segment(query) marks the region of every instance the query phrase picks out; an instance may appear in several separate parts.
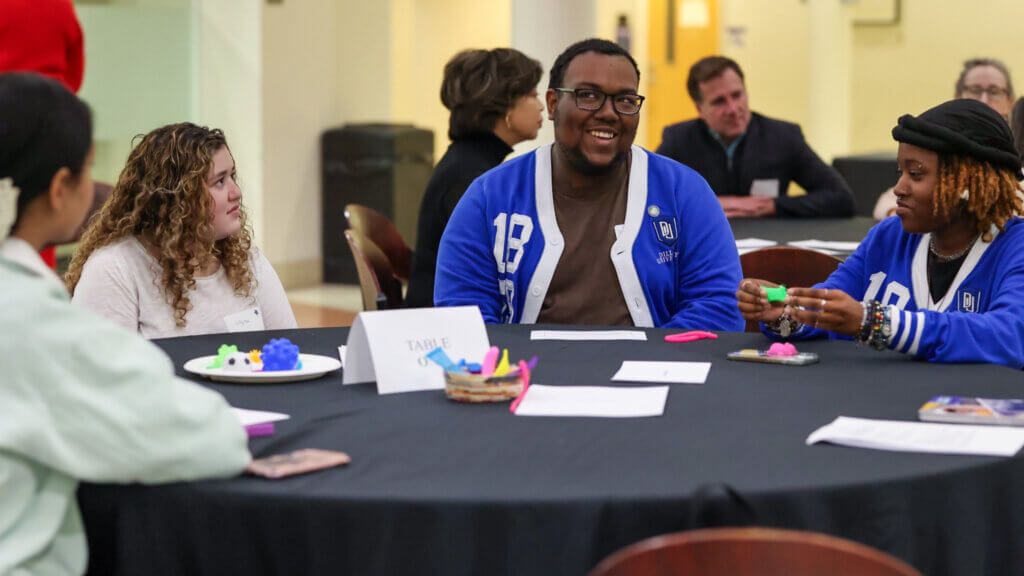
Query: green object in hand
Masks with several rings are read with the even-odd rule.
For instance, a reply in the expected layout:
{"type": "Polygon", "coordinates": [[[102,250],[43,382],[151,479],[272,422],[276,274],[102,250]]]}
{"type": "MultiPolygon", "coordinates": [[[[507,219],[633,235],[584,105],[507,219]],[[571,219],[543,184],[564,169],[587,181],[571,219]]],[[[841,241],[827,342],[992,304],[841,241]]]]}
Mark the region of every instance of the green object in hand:
{"type": "Polygon", "coordinates": [[[768,302],[780,302],[785,300],[787,295],[786,288],[784,285],[776,287],[770,288],[764,288],[768,302]]]}

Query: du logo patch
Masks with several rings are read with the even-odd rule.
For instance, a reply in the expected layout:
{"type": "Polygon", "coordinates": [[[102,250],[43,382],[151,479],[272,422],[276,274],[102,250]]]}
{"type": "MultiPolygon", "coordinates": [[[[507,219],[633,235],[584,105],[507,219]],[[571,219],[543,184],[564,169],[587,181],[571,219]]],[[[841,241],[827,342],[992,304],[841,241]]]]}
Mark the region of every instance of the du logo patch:
{"type": "Polygon", "coordinates": [[[667,246],[673,246],[676,242],[678,238],[678,230],[676,218],[664,216],[651,219],[657,239],[663,244],[667,246]]]}
{"type": "Polygon", "coordinates": [[[961,312],[968,312],[975,313],[979,312],[981,305],[981,292],[978,291],[961,290],[957,292],[957,310],[961,312]]]}

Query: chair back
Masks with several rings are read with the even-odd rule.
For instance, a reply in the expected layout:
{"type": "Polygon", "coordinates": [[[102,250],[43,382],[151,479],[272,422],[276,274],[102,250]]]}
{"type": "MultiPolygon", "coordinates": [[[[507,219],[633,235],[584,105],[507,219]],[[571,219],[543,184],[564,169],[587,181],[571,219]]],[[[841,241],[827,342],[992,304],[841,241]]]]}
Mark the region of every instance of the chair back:
{"type": "Polygon", "coordinates": [[[766,528],[717,528],[688,531],[650,538],[627,547],[606,558],[590,572],[590,576],[801,576],[922,576],[919,572],[904,562],[866,545],[819,533],[766,528]]]}
{"type": "MultiPolygon", "coordinates": [[[[756,278],[795,287],[808,287],[826,280],[843,261],[830,255],[812,250],[788,246],[786,247],[770,247],[749,252],[740,256],[743,278],[756,278]]],[[[758,332],[759,328],[756,322],[747,321],[746,332],[758,332]]]]}
{"type": "Polygon", "coordinates": [[[375,310],[400,308],[402,304],[401,284],[395,277],[389,260],[374,242],[358,231],[349,229],[344,232],[345,236],[354,258],[360,283],[364,310],[370,311],[375,310]]]}
{"type": "Polygon", "coordinates": [[[408,283],[411,267],[412,251],[391,221],[384,215],[368,207],[357,204],[347,204],[344,212],[350,228],[359,232],[375,243],[387,258],[390,263],[394,276],[403,281],[408,283]]]}

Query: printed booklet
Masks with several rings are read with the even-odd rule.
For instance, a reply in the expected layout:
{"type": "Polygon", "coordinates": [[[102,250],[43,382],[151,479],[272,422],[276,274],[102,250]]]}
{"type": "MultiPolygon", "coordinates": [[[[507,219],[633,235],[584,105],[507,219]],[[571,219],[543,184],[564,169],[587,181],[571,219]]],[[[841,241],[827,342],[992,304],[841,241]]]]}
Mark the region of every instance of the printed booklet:
{"type": "Polygon", "coordinates": [[[933,398],[919,409],[919,418],[923,421],[981,424],[1024,426],[1024,400],[1018,399],[996,399],[950,396],[938,396],[933,398]]]}

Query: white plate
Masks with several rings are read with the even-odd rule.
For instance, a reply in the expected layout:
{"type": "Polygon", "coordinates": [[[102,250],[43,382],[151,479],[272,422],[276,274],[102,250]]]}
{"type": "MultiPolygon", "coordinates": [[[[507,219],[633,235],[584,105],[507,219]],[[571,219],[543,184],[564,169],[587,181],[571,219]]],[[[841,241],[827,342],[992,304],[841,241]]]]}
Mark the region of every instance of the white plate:
{"type": "Polygon", "coordinates": [[[302,364],[301,370],[240,372],[226,371],[220,368],[209,369],[206,367],[213,363],[216,355],[198,357],[187,361],[184,365],[184,370],[216,381],[251,383],[268,383],[291,382],[313,379],[340,368],[341,364],[338,359],[326,356],[300,353],[299,357],[302,364]]]}

